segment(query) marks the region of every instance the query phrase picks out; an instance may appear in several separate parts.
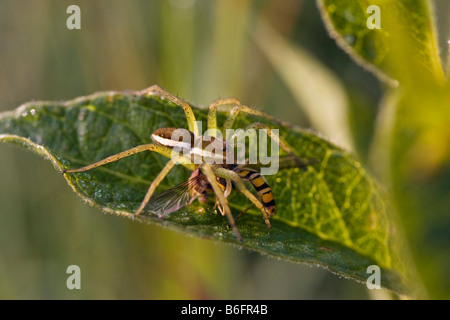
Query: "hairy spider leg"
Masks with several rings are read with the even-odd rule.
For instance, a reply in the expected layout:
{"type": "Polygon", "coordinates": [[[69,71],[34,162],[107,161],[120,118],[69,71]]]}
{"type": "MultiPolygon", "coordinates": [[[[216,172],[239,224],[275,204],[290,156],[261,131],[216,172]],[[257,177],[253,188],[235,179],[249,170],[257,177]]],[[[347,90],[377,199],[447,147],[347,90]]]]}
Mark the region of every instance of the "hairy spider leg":
{"type": "MultiPolygon", "coordinates": [[[[224,122],[221,129],[223,137],[225,138],[225,133],[226,129],[231,129],[238,115],[242,112],[247,114],[259,116],[263,118],[277,122],[279,121],[268,114],[258,110],[256,110],[242,104],[240,100],[233,98],[216,99],[209,107],[208,120],[208,129],[218,129],[217,122],[217,110],[219,106],[232,106],[231,110],[229,110],[229,114],[227,118],[224,122]]],[[[274,135],[270,127],[260,122],[256,122],[246,127],[246,130],[252,128],[256,130],[259,129],[265,129],[269,137],[273,139],[284,150],[290,155],[295,156],[294,152],[292,150],[284,141],[280,140],[278,136],[274,135]]]]}
{"type": "MultiPolygon", "coordinates": [[[[71,169],[63,170],[62,173],[74,173],[87,171],[109,163],[114,162],[129,156],[145,151],[151,151],[156,152],[170,159],[172,155],[172,149],[163,146],[152,144],[144,144],[132,148],[122,152],[115,154],[104,159],[81,168],[75,169],[71,169]]],[[[179,163],[192,170],[196,167],[189,158],[184,157],[180,155],[176,159],[179,163]]]]}
{"type": "Polygon", "coordinates": [[[184,111],[187,120],[189,131],[193,132],[195,136],[200,136],[199,130],[194,113],[190,105],[185,101],[179,98],[167,91],[163,89],[157,85],[154,85],[139,92],[142,94],[148,94],[155,93],[163,97],[168,99],[175,104],[181,107],[184,111]]]}
{"type": "Polygon", "coordinates": [[[239,114],[239,113],[243,112],[244,113],[261,117],[275,122],[279,122],[279,121],[270,115],[264,112],[257,110],[251,108],[240,103],[241,104],[235,104],[231,109],[229,112],[229,116],[228,117],[225,121],[223,125],[223,129],[229,129],[233,126],[234,122],[239,114]]]}
{"type": "Polygon", "coordinates": [[[141,204],[138,209],[134,212],[133,217],[134,217],[138,216],[149,202],[151,197],[156,189],[156,188],[166,176],[169,172],[175,165],[175,163],[171,160],[169,160],[169,161],[152,182],[141,204]]]}
{"type": "Polygon", "coordinates": [[[261,212],[268,228],[272,228],[269,219],[269,215],[263,205],[246,187],[241,177],[234,171],[223,168],[215,168],[215,174],[219,176],[224,178],[229,179],[234,182],[239,191],[245,195],[261,212]]]}
{"type": "Polygon", "coordinates": [[[230,226],[241,243],[243,241],[242,237],[239,232],[237,228],[226,198],[225,199],[224,194],[219,185],[215,174],[211,165],[207,163],[204,163],[201,168],[203,174],[207,177],[208,181],[212,187],[215,194],[220,204],[224,210],[227,217],[229,221],[230,226]]]}
{"type": "MultiPolygon", "coordinates": [[[[214,101],[209,105],[209,109],[207,121],[207,127],[209,130],[213,130],[214,129],[219,130],[219,128],[217,124],[217,110],[219,106],[226,105],[230,105],[239,106],[243,104],[237,99],[233,98],[226,98],[224,99],[218,99],[214,101]]],[[[213,131],[210,133],[215,137],[216,137],[216,133],[217,132],[213,131]]],[[[224,137],[225,132],[222,132],[222,137],[224,137]]]]}
{"type": "Polygon", "coordinates": [[[296,157],[297,157],[289,146],[282,140],[276,135],[274,134],[272,130],[268,125],[258,122],[254,122],[246,127],[245,130],[252,129],[258,130],[260,129],[264,129],[267,135],[273,140],[285,151],[290,155],[296,157]]]}

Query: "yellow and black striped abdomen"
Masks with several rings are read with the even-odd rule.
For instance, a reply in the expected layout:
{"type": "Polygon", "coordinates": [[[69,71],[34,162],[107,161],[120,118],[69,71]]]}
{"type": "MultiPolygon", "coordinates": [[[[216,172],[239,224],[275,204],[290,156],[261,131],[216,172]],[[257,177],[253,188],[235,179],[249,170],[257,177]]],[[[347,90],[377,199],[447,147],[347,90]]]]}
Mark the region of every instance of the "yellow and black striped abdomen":
{"type": "Polygon", "coordinates": [[[256,191],[263,205],[270,217],[276,214],[276,206],[274,198],[272,191],[270,187],[267,183],[264,178],[259,172],[252,170],[247,169],[243,169],[237,172],[242,179],[249,181],[252,184],[256,191]]]}

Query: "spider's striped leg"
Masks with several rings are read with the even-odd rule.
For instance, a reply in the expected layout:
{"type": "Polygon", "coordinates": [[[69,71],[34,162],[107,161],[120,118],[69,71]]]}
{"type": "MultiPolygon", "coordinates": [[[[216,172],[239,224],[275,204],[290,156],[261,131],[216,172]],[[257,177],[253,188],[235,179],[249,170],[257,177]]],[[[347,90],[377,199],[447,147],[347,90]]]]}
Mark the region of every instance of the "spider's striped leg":
{"type": "Polygon", "coordinates": [[[186,117],[188,125],[189,131],[193,132],[195,136],[199,136],[199,131],[195,116],[191,107],[187,102],[179,98],[167,91],[163,89],[157,85],[154,85],[150,87],[141,91],[140,94],[146,94],[155,93],[163,97],[168,99],[175,104],[179,106],[184,110],[186,117]]]}
{"type": "Polygon", "coordinates": [[[148,203],[156,188],[175,165],[175,163],[171,160],[169,160],[169,161],[154,180],[153,181],[150,186],[141,204],[138,209],[137,209],[133,215],[133,217],[135,217],[139,215],[148,203]]]}
{"type": "Polygon", "coordinates": [[[215,172],[218,176],[232,180],[235,184],[239,191],[245,195],[261,212],[268,228],[272,228],[269,220],[269,215],[263,205],[246,187],[241,177],[234,171],[223,168],[216,168],[215,172]]]}
{"type": "Polygon", "coordinates": [[[220,204],[224,210],[227,217],[229,221],[230,226],[233,230],[237,238],[242,242],[243,240],[237,228],[226,198],[224,196],[223,192],[218,184],[216,176],[210,164],[204,163],[202,166],[202,173],[207,177],[208,181],[212,187],[220,204]]]}

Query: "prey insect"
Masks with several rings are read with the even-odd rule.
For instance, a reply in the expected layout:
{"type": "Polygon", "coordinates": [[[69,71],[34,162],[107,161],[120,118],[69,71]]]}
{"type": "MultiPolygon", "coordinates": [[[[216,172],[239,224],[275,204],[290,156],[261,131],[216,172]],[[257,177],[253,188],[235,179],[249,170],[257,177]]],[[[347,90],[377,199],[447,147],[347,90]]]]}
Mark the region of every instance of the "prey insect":
{"type": "MultiPolygon", "coordinates": [[[[206,177],[199,169],[195,169],[188,180],[158,195],[150,200],[149,205],[154,213],[162,217],[192,203],[196,198],[201,202],[206,202],[209,195],[214,192],[206,177]]],[[[274,197],[271,189],[262,175],[258,171],[248,168],[241,168],[236,165],[230,165],[226,169],[236,172],[242,180],[250,182],[255,189],[258,195],[257,197],[261,204],[266,213],[269,218],[276,214],[276,207],[274,197]]],[[[217,177],[217,183],[224,192],[224,197],[227,198],[231,191],[231,188],[235,188],[235,183],[221,177],[217,177]]],[[[223,216],[226,211],[216,198],[216,205],[223,216]]],[[[267,218],[266,223],[270,229],[270,222],[267,218]]],[[[263,215],[264,219],[267,216],[263,215]]]]}
{"type": "MultiPolygon", "coordinates": [[[[276,212],[275,200],[271,189],[261,174],[256,170],[249,168],[244,164],[227,163],[227,152],[230,148],[225,141],[221,140],[218,133],[231,129],[239,113],[244,113],[274,120],[271,116],[244,105],[238,100],[233,98],[215,100],[209,107],[207,125],[209,134],[208,139],[201,135],[195,116],[191,107],[188,103],[166,91],[155,85],[142,91],[140,95],[153,94],[169,100],[183,109],[187,120],[188,129],[174,128],[160,128],[153,132],[151,138],[155,143],[143,144],[111,156],[81,168],[64,170],[65,174],[71,173],[84,172],[144,151],[151,151],[156,152],[170,159],[150,185],[141,204],[134,213],[134,217],[140,215],[147,205],[151,204],[151,211],[161,217],[190,204],[197,198],[201,201],[205,200],[209,194],[214,193],[216,197],[216,204],[222,214],[227,217],[230,226],[238,239],[242,242],[242,237],[237,228],[229,206],[227,198],[233,188],[242,193],[260,210],[267,227],[271,228],[270,219],[276,212]],[[185,182],[162,193],[152,198],[156,188],[176,164],[180,164],[193,171],[190,178],[185,182]],[[228,106],[229,113],[220,129],[217,124],[217,111],[219,107],[224,108],[228,106]],[[173,134],[181,132],[191,138],[189,143],[173,134]],[[249,182],[256,191],[257,197],[246,188],[245,181],[249,182]],[[219,145],[218,152],[208,151],[208,146],[219,145]],[[200,139],[200,144],[196,143],[200,139]]],[[[278,138],[267,125],[258,122],[249,125],[244,129],[264,129],[266,134],[276,143],[292,158],[296,157],[287,144],[278,138]]],[[[299,166],[305,166],[310,163],[301,161],[293,161],[299,166]]]]}

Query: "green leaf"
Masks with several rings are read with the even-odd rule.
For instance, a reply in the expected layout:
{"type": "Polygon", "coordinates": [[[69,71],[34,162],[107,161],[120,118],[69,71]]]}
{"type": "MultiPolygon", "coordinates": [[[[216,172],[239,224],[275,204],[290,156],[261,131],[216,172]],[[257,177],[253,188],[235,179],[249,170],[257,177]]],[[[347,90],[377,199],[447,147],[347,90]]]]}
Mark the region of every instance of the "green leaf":
{"type": "Polygon", "coordinates": [[[355,61],[373,72],[383,80],[395,79],[401,82],[408,82],[413,75],[426,73],[440,81],[444,80],[443,70],[441,64],[437,42],[435,28],[430,0],[400,0],[394,1],[376,0],[372,1],[362,0],[316,0],[327,28],[330,34],[337,42],[355,61]],[[367,12],[370,5],[377,5],[380,10],[380,29],[368,29],[367,22],[374,11],[367,12]]]}
{"type": "Polygon", "coordinates": [[[382,106],[383,111],[380,115],[377,139],[372,155],[373,162],[378,164],[378,170],[391,191],[393,202],[408,240],[418,277],[417,285],[421,283],[425,289],[419,298],[446,299],[450,298],[450,281],[447,276],[450,265],[449,255],[450,233],[450,191],[448,182],[450,181],[450,133],[448,126],[450,119],[450,87],[420,86],[413,91],[405,90],[392,90],[382,106]]]}
{"type": "MultiPolygon", "coordinates": [[[[272,122],[255,116],[239,115],[235,127],[242,127],[252,122],[260,121],[280,130],[280,135],[300,157],[317,158],[320,162],[303,170],[296,168],[286,169],[273,176],[267,176],[267,181],[272,187],[277,203],[277,215],[272,218],[272,230],[266,227],[260,213],[256,210],[250,210],[236,223],[245,243],[239,243],[232,231],[227,228],[227,220],[213,210],[213,201],[202,205],[198,201],[160,220],[148,211],[139,220],[158,224],[197,236],[222,241],[253,250],[278,258],[322,266],[342,276],[365,282],[368,276],[366,267],[373,265],[381,266],[381,286],[402,294],[408,294],[407,274],[403,265],[396,229],[378,188],[359,162],[346,152],[308,131],[280,122],[272,122]]],[[[135,92],[108,92],[100,93],[66,102],[31,102],[12,112],[0,114],[0,140],[24,146],[49,158],[57,169],[77,168],[138,145],[151,142],[150,135],[155,129],[163,127],[186,127],[186,120],[182,109],[155,95],[145,95],[135,92]]],[[[144,152],[90,171],[64,175],[75,192],[90,204],[94,205],[107,212],[129,217],[140,204],[149,185],[167,160],[161,155],[149,152],[144,152]]],[[[158,188],[157,193],[186,180],[190,173],[185,167],[177,166],[158,188]]],[[[249,201],[234,191],[229,199],[234,214],[248,207],[249,201]]],[[[193,108],[198,120],[206,121],[207,110],[193,108]]],[[[219,123],[224,120],[225,114],[219,113],[219,123]]]]}

